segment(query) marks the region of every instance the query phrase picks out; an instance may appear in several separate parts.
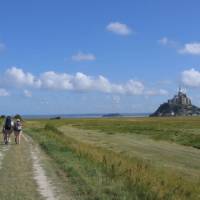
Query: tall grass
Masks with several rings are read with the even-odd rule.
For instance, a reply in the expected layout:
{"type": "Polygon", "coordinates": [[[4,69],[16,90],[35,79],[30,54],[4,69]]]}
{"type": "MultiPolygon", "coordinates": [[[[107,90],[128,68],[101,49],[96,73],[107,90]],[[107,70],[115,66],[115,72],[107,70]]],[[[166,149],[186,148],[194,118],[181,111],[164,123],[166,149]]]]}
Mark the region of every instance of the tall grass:
{"type": "MultiPolygon", "coordinates": [[[[52,120],[52,123],[57,126],[66,125],[70,125],[80,129],[95,130],[109,134],[123,133],[124,134],[136,134],[145,135],[152,139],[159,140],[164,140],[174,142],[182,145],[191,146],[200,149],[200,117],[178,117],[176,118],[119,118],[113,119],[115,118],[106,119],[102,118],[94,119],[78,119],[56,120],[52,120]]],[[[43,121],[40,123],[44,123],[47,121],[43,121]]]]}
{"type": "Polygon", "coordinates": [[[42,128],[34,129],[29,129],[28,132],[34,139],[38,141],[41,146],[59,165],[61,169],[67,173],[74,184],[77,185],[78,190],[77,191],[82,199],[162,199],[197,199],[200,192],[200,183],[194,184],[189,181],[184,179],[171,171],[162,170],[153,168],[150,164],[141,160],[127,157],[118,153],[78,141],[70,137],[63,135],[52,123],[48,123],[42,128]]]}

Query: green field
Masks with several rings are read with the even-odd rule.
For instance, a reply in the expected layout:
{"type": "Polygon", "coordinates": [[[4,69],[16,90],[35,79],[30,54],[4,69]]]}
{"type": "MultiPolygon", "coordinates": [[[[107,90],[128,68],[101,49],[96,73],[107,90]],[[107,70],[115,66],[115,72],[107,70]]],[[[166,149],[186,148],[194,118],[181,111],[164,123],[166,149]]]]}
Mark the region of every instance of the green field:
{"type": "Polygon", "coordinates": [[[53,161],[61,171],[61,176],[66,175],[66,178],[74,188],[74,199],[168,199],[200,199],[200,118],[195,117],[189,118],[130,118],[86,119],[45,120],[31,120],[26,122],[26,133],[33,138],[53,161]]]}
{"type": "Polygon", "coordinates": [[[4,200],[17,199],[39,199],[70,200],[74,199],[81,200],[104,200],[161,199],[193,199],[200,199],[200,117],[192,117],[190,118],[109,118],[87,119],[37,120],[28,120],[24,122],[24,133],[21,145],[15,145],[13,136],[11,137],[12,141],[9,145],[0,144],[0,199],[4,200]]]}

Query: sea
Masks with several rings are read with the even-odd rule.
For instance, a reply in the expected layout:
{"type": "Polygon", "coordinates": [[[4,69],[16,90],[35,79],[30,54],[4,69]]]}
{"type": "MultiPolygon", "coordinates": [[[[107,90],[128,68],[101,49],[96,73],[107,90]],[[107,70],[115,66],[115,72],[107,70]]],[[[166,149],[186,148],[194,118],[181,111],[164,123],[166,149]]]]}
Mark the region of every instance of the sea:
{"type": "Polygon", "coordinates": [[[45,115],[47,114],[41,115],[23,115],[21,116],[25,119],[52,119],[58,117],[65,119],[70,118],[102,118],[103,116],[110,115],[120,114],[120,117],[148,117],[150,113],[95,113],[93,114],[59,114],[45,115]]]}

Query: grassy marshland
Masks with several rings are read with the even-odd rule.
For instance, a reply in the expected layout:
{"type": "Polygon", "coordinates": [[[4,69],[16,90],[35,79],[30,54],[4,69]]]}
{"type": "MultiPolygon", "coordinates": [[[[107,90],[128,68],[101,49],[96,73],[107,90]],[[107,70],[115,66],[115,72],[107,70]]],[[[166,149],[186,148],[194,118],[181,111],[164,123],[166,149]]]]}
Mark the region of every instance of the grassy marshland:
{"type": "Polygon", "coordinates": [[[35,139],[46,152],[58,165],[67,175],[71,181],[77,188],[77,198],[84,199],[185,199],[200,199],[200,155],[199,151],[200,143],[200,118],[137,118],[97,119],[76,119],[28,121],[26,127],[26,132],[35,139]]]}

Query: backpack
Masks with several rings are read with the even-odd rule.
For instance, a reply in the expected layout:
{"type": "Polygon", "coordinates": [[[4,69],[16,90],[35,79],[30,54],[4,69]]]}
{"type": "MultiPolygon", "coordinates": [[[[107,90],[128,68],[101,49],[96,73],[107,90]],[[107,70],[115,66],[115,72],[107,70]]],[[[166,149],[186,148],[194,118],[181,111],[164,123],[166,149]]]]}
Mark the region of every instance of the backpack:
{"type": "Polygon", "coordinates": [[[6,130],[11,130],[12,128],[12,122],[11,118],[7,117],[9,118],[6,118],[5,127],[6,130]]]}
{"type": "Polygon", "coordinates": [[[14,130],[17,131],[21,131],[22,130],[22,126],[20,122],[16,122],[14,125],[14,130]]]}

